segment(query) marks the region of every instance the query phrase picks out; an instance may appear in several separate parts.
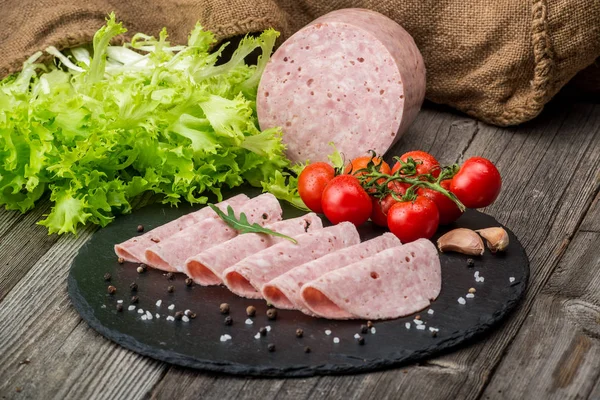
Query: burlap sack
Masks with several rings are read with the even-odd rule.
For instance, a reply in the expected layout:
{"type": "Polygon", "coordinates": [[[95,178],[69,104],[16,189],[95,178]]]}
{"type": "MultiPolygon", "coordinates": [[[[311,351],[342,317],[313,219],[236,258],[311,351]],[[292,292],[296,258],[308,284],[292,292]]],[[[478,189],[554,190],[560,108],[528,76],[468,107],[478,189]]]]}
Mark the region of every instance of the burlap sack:
{"type": "Polygon", "coordinates": [[[50,45],[62,48],[90,41],[94,33],[103,23],[108,12],[114,11],[131,33],[140,32],[156,35],[166,25],[173,43],[183,42],[196,21],[215,32],[219,39],[272,27],[281,31],[283,40],[313,19],[334,9],[353,7],[369,8],[380,12],[399,22],[414,38],[424,57],[427,70],[427,98],[435,102],[447,104],[489,123],[500,125],[513,125],[532,119],[541,111],[545,103],[579,71],[591,64],[600,54],[600,0],[334,0],[153,0],[135,1],[87,0],[0,0],[0,76],[16,71],[29,55],[50,45]]]}

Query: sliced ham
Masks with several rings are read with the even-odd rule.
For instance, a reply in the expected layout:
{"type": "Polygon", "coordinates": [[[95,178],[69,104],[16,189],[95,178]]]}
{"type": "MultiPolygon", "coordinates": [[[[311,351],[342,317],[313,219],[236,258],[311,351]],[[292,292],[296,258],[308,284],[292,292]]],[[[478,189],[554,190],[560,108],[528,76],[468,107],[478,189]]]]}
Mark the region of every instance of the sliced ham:
{"type": "Polygon", "coordinates": [[[441,272],[439,256],[436,248],[429,240],[421,239],[414,242],[385,250],[373,256],[352,264],[346,267],[329,272],[317,279],[304,285],[300,292],[306,305],[313,314],[330,319],[390,319],[408,315],[426,308],[439,295],[441,288],[441,272]]]}
{"type": "Polygon", "coordinates": [[[395,236],[389,232],[375,238],[334,252],[294,268],[272,280],[262,287],[262,295],[266,300],[277,308],[288,309],[297,309],[306,313],[311,314],[301,297],[300,290],[304,284],[314,280],[331,271],[342,268],[392,247],[400,246],[402,242],[395,236]]]}
{"type": "Polygon", "coordinates": [[[240,296],[250,298],[262,298],[261,294],[262,286],[278,276],[297,266],[316,259],[336,250],[360,243],[359,235],[354,224],[345,222],[340,224],[297,236],[297,244],[287,241],[281,242],[246,258],[223,272],[223,280],[230,290],[240,296]]]}
{"type": "MultiPolygon", "coordinates": [[[[160,226],[139,236],[134,237],[122,243],[114,245],[115,253],[126,261],[141,263],[147,263],[144,253],[147,249],[190,226],[214,215],[214,213],[208,206],[195,212],[189,213],[177,219],[160,226]]],[[[224,210],[230,205],[235,208],[237,208],[248,200],[248,196],[243,194],[239,194],[215,205],[224,210]]]]}
{"type": "MultiPolygon", "coordinates": [[[[249,256],[276,244],[288,240],[284,238],[256,233],[249,233],[240,235],[189,258],[186,262],[183,271],[198,284],[206,286],[221,284],[223,271],[249,256]]],[[[277,222],[266,226],[270,229],[288,236],[294,237],[304,233],[322,229],[322,220],[313,212],[300,217],[277,222]]]]}
{"type": "MultiPolygon", "coordinates": [[[[186,260],[190,257],[199,253],[213,246],[224,242],[236,236],[238,232],[230,227],[211,210],[213,216],[188,227],[163,241],[146,250],[145,255],[148,265],[166,271],[182,271],[186,260]]],[[[237,217],[241,212],[246,215],[250,223],[258,223],[263,226],[281,219],[282,211],[278,201],[273,195],[266,193],[249,200],[241,206],[234,210],[237,217]]]]}

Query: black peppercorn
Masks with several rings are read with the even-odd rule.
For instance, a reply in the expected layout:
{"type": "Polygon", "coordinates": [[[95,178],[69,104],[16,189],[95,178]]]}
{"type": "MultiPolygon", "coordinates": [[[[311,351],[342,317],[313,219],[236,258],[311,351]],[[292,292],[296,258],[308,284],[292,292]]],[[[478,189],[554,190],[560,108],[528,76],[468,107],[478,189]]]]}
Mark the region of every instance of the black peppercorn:
{"type": "Polygon", "coordinates": [[[306,353],[310,353],[311,352],[311,348],[307,346],[304,348],[304,352],[306,353]]]}
{"type": "Polygon", "coordinates": [[[274,352],[275,350],[275,345],[273,343],[269,343],[267,347],[269,352],[274,352]]]}
{"type": "Polygon", "coordinates": [[[363,345],[365,344],[365,340],[363,336],[359,336],[359,338],[357,340],[359,345],[363,345]]]}
{"type": "Polygon", "coordinates": [[[300,338],[303,337],[303,330],[299,328],[296,331],[296,337],[300,338]]]}
{"type": "Polygon", "coordinates": [[[231,317],[229,316],[227,316],[224,320],[224,324],[228,326],[232,325],[233,321],[231,317]]]}
{"type": "Polygon", "coordinates": [[[139,301],[139,297],[137,296],[132,296],[130,302],[132,304],[137,304],[139,301]]]}
{"type": "Polygon", "coordinates": [[[220,312],[223,314],[228,314],[230,310],[230,308],[229,304],[225,303],[222,303],[220,306],[220,312]]]}
{"type": "Polygon", "coordinates": [[[122,312],[123,310],[123,305],[119,303],[118,305],[117,303],[116,309],[118,312],[122,312]]]}
{"type": "Polygon", "coordinates": [[[169,280],[173,280],[174,278],[174,274],[172,272],[168,272],[166,275],[167,279],[169,280]]]}
{"type": "Polygon", "coordinates": [[[197,313],[192,312],[191,311],[188,315],[190,319],[195,319],[197,315],[195,314],[197,313]]]}
{"type": "Polygon", "coordinates": [[[105,273],[104,276],[104,280],[106,281],[110,281],[111,279],[111,274],[109,273],[105,273]]]}
{"type": "Polygon", "coordinates": [[[437,337],[437,332],[435,331],[434,330],[431,334],[432,337],[437,337]]]}
{"type": "Polygon", "coordinates": [[[256,313],[256,308],[253,306],[248,306],[246,310],[247,315],[250,317],[254,317],[256,313]]]}
{"type": "Polygon", "coordinates": [[[467,261],[467,266],[471,268],[474,267],[475,263],[473,259],[472,258],[468,258],[467,261]]]}
{"type": "Polygon", "coordinates": [[[277,317],[277,310],[275,309],[268,309],[266,313],[269,320],[275,320],[277,317]]]}
{"type": "Polygon", "coordinates": [[[368,333],[368,329],[367,325],[363,325],[365,324],[361,325],[361,333],[365,334],[368,333]]]}
{"type": "Polygon", "coordinates": [[[177,320],[181,320],[183,318],[184,314],[182,311],[177,311],[174,316],[175,319],[177,320]]]}
{"type": "Polygon", "coordinates": [[[372,322],[373,321],[368,321],[367,324],[367,326],[369,329],[373,327],[374,326],[372,322]]]}
{"type": "Polygon", "coordinates": [[[140,225],[137,226],[137,232],[143,232],[144,230],[144,226],[140,224],[140,225]]]}
{"type": "Polygon", "coordinates": [[[124,263],[124,259],[122,257],[118,257],[117,261],[118,261],[119,264],[123,264],[124,263]]]}
{"type": "Polygon", "coordinates": [[[110,285],[109,287],[108,285],[108,293],[112,295],[112,294],[116,293],[117,290],[115,286],[110,285]]]}
{"type": "Polygon", "coordinates": [[[131,291],[134,292],[138,290],[138,285],[134,282],[132,282],[129,286],[131,291]]]}
{"type": "Polygon", "coordinates": [[[169,293],[173,293],[175,289],[173,285],[169,285],[171,286],[168,286],[167,290],[169,293]]]}
{"type": "Polygon", "coordinates": [[[193,284],[193,280],[190,278],[186,278],[185,281],[185,285],[189,287],[191,287],[193,284]]]}
{"type": "Polygon", "coordinates": [[[261,327],[259,330],[260,335],[262,336],[266,336],[268,331],[267,330],[265,327],[261,327]]]}
{"type": "Polygon", "coordinates": [[[268,218],[268,214],[267,213],[263,213],[262,216],[262,218],[266,220],[268,218]]]}

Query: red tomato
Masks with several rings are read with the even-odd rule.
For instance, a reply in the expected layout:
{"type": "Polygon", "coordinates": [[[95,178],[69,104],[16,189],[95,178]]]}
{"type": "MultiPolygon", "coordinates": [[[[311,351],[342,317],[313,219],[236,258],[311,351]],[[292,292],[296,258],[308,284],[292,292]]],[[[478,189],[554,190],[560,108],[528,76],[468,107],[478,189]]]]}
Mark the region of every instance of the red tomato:
{"type": "Polygon", "coordinates": [[[337,224],[344,221],[348,221],[358,226],[366,222],[371,214],[372,209],[372,205],[370,197],[360,184],[359,180],[355,177],[351,175],[339,175],[331,180],[324,189],[322,196],[322,208],[325,215],[332,223],[337,224]]]}
{"type": "MultiPolygon", "coordinates": [[[[387,227],[387,214],[389,210],[397,201],[393,198],[391,194],[387,194],[384,198],[380,199],[372,197],[372,205],[373,207],[370,219],[378,226],[387,227]]],[[[388,187],[395,192],[397,197],[401,197],[405,194],[406,190],[410,185],[393,181],[389,183],[388,187]]]]}
{"type": "MultiPolygon", "coordinates": [[[[370,160],[373,159],[373,162],[377,167],[381,162],[382,164],[379,172],[386,174],[391,174],[391,170],[389,165],[383,160],[383,164],[381,158],[377,157],[373,158],[370,156],[364,156],[353,159],[350,164],[347,165],[344,170],[344,174],[354,174],[355,171],[366,168],[370,160]]],[[[364,172],[361,172],[355,175],[359,176],[364,174],[364,172]]]]}
{"type": "MultiPolygon", "coordinates": [[[[462,214],[462,213],[455,203],[445,195],[437,191],[426,188],[420,188],[417,192],[418,195],[426,197],[433,201],[436,205],[440,214],[439,219],[439,224],[444,225],[449,224],[457,220],[462,214]]],[[[451,182],[451,180],[445,180],[441,182],[441,186],[445,189],[449,190],[451,182]]]]}
{"type": "MultiPolygon", "coordinates": [[[[426,152],[422,151],[412,151],[404,154],[399,158],[405,162],[411,157],[417,164],[417,174],[425,174],[429,173],[435,177],[438,177],[441,171],[439,162],[430,154],[426,152]]],[[[394,173],[400,169],[401,165],[398,161],[392,169],[392,173],[394,173]]]]}
{"type": "Polygon", "coordinates": [[[439,213],[434,202],[425,197],[419,196],[414,201],[400,202],[392,206],[388,212],[388,226],[391,232],[395,234],[403,243],[411,242],[420,238],[430,239],[437,230],[439,222],[439,213]]]}
{"type": "Polygon", "coordinates": [[[311,210],[318,213],[323,213],[321,202],[323,190],[326,186],[335,176],[335,171],[332,166],[324,162],[316,162],[305,167],[298,178],[298,191],[301,198],[307,207],[311,210]]]}
{"type": "Polygon", "coordinates": [[[450,189],[467,208],[480,208],[488,206],[494,202],[500,192],[502,184],[501,177],[497,169],[491,161],[481,157],[472,157],[465,161],[458,172],[453,178],[451,184],[450,189]]]}

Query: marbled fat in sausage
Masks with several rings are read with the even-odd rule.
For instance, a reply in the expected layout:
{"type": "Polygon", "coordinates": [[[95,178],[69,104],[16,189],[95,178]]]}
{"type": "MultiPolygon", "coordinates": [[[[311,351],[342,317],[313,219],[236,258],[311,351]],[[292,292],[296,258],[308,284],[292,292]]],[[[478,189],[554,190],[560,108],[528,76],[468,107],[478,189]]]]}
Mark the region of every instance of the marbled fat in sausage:
{"type": "Polygon", "coordinates": [[[261,129],[279,126],[283,129],[283,140],[287,147],[287,156],[294,161],[325,161],[333,149],[327,144],[332,141],[348,160],[364,154],[371,148],[381,155],[396,142],[416,117],[425,96],[425,69],[422,57],[412,37],[397,23],[381,14],[366,9],[342,9],[324,15],[303,28],[282,44],[269,61],[262,76],[257,95],[257,111],[261,129]]]}

